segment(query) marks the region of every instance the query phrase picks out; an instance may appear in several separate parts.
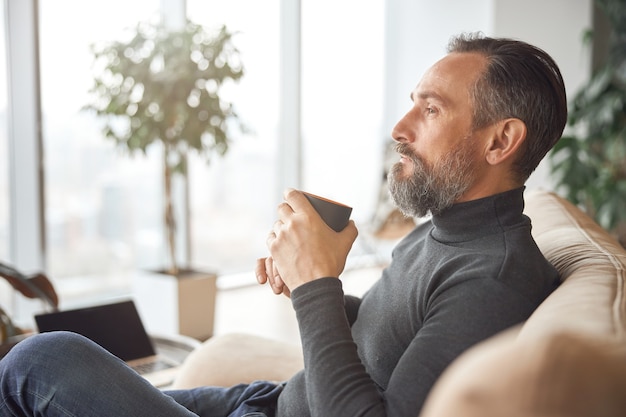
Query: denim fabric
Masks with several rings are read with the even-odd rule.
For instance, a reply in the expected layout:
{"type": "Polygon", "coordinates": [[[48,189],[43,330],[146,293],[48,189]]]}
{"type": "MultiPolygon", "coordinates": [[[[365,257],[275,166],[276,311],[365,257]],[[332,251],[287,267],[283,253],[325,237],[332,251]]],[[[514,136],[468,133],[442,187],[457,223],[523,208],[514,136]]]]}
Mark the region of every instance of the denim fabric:
{"type": "Polygon", "coordinates": [[[239,385],[227,388],[213,387],[203,387],[190,390],[160,391],[130,369],[125,363],[84,337],[69,332],[56,332],[33,336],[21,342],[5,357],[0,362],[0,416],[29,416],[72,417],[94,416],[175,417],[199,416],[204,417],[270,417],[274,415],[277,398],[282,389],[281,385],[261,381],[248,385],[239,385]]]}
{"type": "Polygon", "coordinates": [[[172,397],[178,403],[193,411],[200,416],[248,417],[271,417],[275,416],[278,397],[284,386],[265,381],[256,381],[248,385],[242,384],[227,388],[203,387],[188,390],[166,391],[167,395],[172,397]]]}

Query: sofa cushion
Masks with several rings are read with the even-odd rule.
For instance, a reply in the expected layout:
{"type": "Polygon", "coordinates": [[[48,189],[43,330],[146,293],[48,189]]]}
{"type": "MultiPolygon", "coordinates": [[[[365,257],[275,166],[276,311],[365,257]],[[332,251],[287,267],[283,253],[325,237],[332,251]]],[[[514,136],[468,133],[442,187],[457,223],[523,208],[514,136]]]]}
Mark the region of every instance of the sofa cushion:
{"type": "Polygon", "coordinates": [[[191,388],[201,386],[230,386],[240,383],[249,383],[257,380],[284,381],[303,368],[303,362],[301,350],[299,346],[249,334],[229,333],[209,339],[187,357],[172,387],[174,389],[191,388]]]}
{"type": "Polygon", "coordinates": [[[543,254],[557,269],[561,275],[562,285],[543,302],[522,328],[519,337],[539,337],[547,332],[564,331],[582,332],[600,336],[624,337],[626,329],[626,299],[624,289],[626,274],[626,251],[613,237],[573,204],[553,193],[544,191],[533,191],[526,194],[526,207],[525,212],[532,220],[532,233],[543,254]]]}

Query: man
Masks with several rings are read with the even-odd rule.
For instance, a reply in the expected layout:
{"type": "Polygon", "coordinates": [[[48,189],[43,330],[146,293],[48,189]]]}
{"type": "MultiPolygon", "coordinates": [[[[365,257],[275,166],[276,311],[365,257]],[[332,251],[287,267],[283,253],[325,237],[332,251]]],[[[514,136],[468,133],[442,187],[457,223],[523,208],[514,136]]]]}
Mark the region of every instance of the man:
{"type": "Polygon", "coordinates": [[[396,205],[408,215],[432,214],[432,220],[416,228],[394,248],[392,261],[380,279],[362,299],[344,295],[339,278],[357,231],[353,221],[338,234],[326,226],[304,196],[296,190],[288,190],[267,243],[271,256],[258,261],[256,270],[259,283],[269,283],[275,293],[290,295],[300,328],[305,369],[283,384],[261,382],[229,388],[202,388],[161,394],[105,353],[78,337],[61,334],[34,337],[18,345],[0,365],[0,412],[31,416],[43,408],[42,415],[225,416],[417,416],[437,376],[464,350],[487,337],[526,319],[559,282],[556,271],[543,257],[531,237],[529,219],[523,215],[523,183],[560,136],[566,122],[566,101],[562,77],[554,61],[546,53],[523,42],[463,35],[450,41],[449,54],[428,70],[411,94],[413,105],[392,131],[400,158],[390,174],[390,191],[396,205]]]}

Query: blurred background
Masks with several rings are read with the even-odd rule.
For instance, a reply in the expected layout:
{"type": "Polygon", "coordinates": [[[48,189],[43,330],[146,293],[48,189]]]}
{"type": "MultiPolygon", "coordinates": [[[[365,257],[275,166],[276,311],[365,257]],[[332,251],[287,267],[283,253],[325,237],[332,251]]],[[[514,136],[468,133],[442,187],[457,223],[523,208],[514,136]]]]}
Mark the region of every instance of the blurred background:
{"type": "MultiPolygon", "coordinates": [[[[227,155],[206,160],[190,155],[187,192],[177,194],[189,226],[181,231],[179,257],[187,264],[216,271],[223,286],[229,278],[250,272],[257,257],[265,256],[265,241],[284,187],[297,187],[353,206],[353,219],[366,231],[379,211],[385,161],[384,154],[392,127],[410,106],[409,94],[427,67],[444,55],[448,38],[460,32],[481,31],[488,35],[520,38],[544,49],[560,64],[570,96],[591,76],[591,50],[583,41],[584,32],[593,27],[593,0],[441,0],[331,0],[0,0],[0,227],[0,259],[26,271],[45,270],[66,305],[127,293],[133,273],[139,269],[160,268],[167,253],[162,215],[162,148],[150,148],[145,156],[129,157],[104,138],[95,115],[80,110],[87,104],[94,73],[91,43],[122,38],[126,29],[156,16],[185,17],[212,28],[223,24],[236,33],[234,39],[246,72],[240,82],[227,87],[225,93],[250,130],[235,136],[227,155]]],[[[29,316],[30,306],[0,282],[0,303],[17,318],[29,316]]],[[[528,187],[555,188],[548,169],[542,165],[529,181],[528,187]]],[[[365,262],[373,249],[363,244],[354,248],[353,263],[365,262]]]]}

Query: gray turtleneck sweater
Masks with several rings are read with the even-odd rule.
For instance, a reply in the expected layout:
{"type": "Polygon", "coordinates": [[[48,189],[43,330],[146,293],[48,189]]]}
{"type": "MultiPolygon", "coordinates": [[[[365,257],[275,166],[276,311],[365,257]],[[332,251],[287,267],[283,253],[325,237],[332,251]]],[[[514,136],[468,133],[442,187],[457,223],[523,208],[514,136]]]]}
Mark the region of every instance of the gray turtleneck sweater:
{"type": "Polygon", "coordinates": [[[462,352],[476,343],[500,331],[525,320],[558,284],[558,273],[544,258],[531,236],[530,219],[523,214],[523,187],[497,195],[455,205],[415,229],[397,245],[392,254],[392,261],[380,278],[361,299],[343,295],[341,280],[329,277],[313,281],[297,288],[291,295],[299,326],[306,368],[288,381],[279,398],[277,416],[285,417],[417,416],[431,388],[444,369],[462,352]]]}

